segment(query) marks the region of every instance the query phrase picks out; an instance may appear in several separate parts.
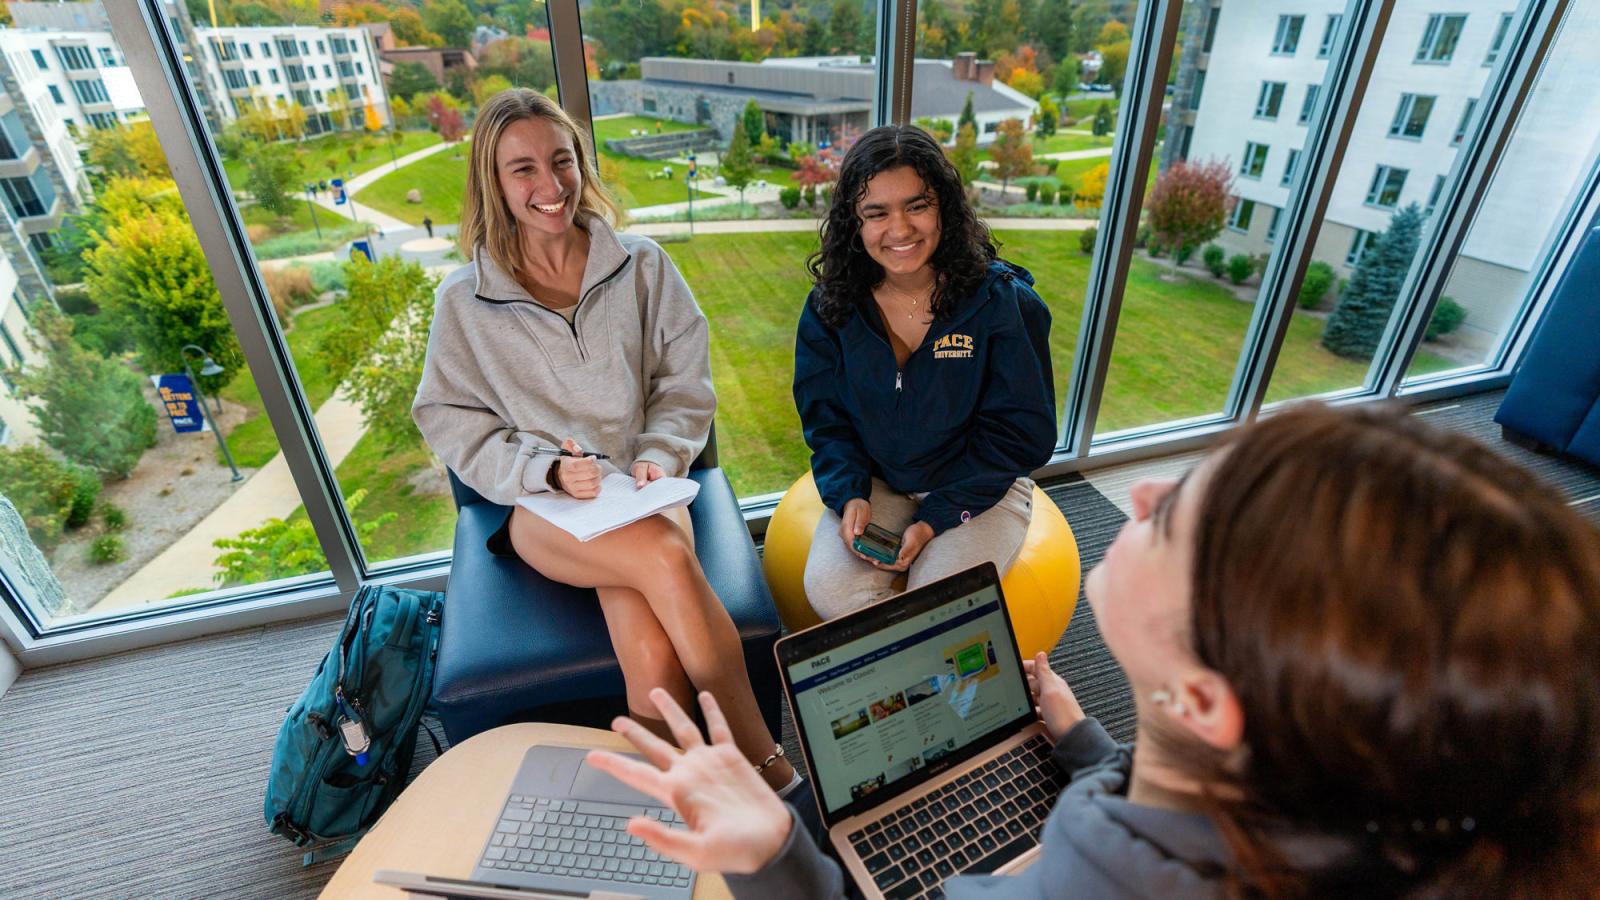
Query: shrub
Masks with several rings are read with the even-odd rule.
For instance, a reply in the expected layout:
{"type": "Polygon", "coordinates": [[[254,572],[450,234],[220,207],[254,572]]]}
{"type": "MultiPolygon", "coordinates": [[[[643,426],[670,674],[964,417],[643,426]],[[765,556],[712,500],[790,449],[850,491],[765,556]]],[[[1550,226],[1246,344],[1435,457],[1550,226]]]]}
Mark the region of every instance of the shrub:
{"type": "Polygon", "coordinates": [[[1448,296],[1443,296],[1440,300],[1425,330],[1424,339],[1428,341],[1436,340],[1443,335],[1451,333],[1460,327],[1467,315],[1465,308],[1448,296]]]}
{"type": "Polygon", "coordinates": [[[121,507],[109,502],[103,502],[100,507],[100,514],[105,528],[109,531],[121,531],[127,526],[127,514],[121,507]]]}
{"type": "Polygon", "coordinates": [[[1223,277],[1226,271],[1226,254],[1224,249],[1219,245],[1213,243],[1206,246],[1202,255],[1203,262],[1208,271],[1215,277],[1223,277]]]}
{"type": "Polygon", "coordinates": [[[77,529],[87,524],[91,519],[102,485],[92,472],[80,468],[75,474],[76,481],[64,524],[67,529],[77,529]]]}
{"type": "Polygon", "coordinates": [[[1039,193],[1039,184],[1036,182],[1028,182],[1025,186],[1025,194],[1028,202],[1032,203],[1038,199],[1039,193]]]}
{"type": "Polygon", "coordinates": [[[93,314],[68,314],[73,323],[72,339],[89,352],[109,358],[119,356],[133,349],[133,343],[125,326],[113,315],[106,313],[93,314]]]}
{"type": "Polygon", "coordinates": [[[313,290],[318,296],[330,290],[343,290],[348,286],[343,263],[335,261],[322,261],[313,264],[310,269],[313,290]]]}
{"type": "Polygon", "coordinates": [[[316,293],[311,269],[303,264],[262,268],[262,275],[269,294],[272,298],[275,306],[285,310],[290,307],[302,305],[315,299],[316,293]]]}
{"type": "Polygon", "coordinates": [[[808,207],[813,209],[816,207],[817,193],[815,185],[807,184],[803,190],[803,196],[808,207]]]}
{"type": "Polygon", "coordinates": [[[1335,279],[1335,271],[1328,263],[1318,260],[1310,263],[1297,291],[1297,302],[1300,307],[1308,309],[1315,308],[1321,303],[1335,279]]]}
{"type": "Polygon", "coordinates": [[[1082,253],[1087,254],[1092,254],[1094,250],[1097,238],[1097,227],[1092,226],[1083,230],[1078,233],[1079,246],[1082,253]]]}
{"type": "Polygon", "coordinates": [[[95,539],[90,546],[88,554],[90,561],[98,565],[107,565],[126,559],[126,554],[123,540],[119,535],[107,534],[95,539]]]}
{"type": "Polygon", "coordinates": [[[1048,182],[1040,186],[1039,197],[1039,202],[1044,205],[1051,205],[1055,203],[1056,197],[1056,188],[1048,182]]]}
{"type": "Polygon", "coordinates": [[[1167,255],[1167,249],[1160,241],[1148,240],[1146,249],[1148,254],[1152,258],[1161,258],[1167,255]]]}
{"type": "Polygon", "coordinates": [[[780,202],[785,209],[792,210],[798,206],[801,200],[801,190],[793,186],[784,186],[779,193],[779,198],[780,202]]]}
{"type": "Polygon", "coordinates": [[[1181,265],[1189,261],[1192,257],[1196,248],[1195,245],[1186,243],[1180,246],[1175,253],[1175,259],[1178,264],[1181,265]]]}
{"type": "Polygon", "coordinates": [[[1150,246],[1151,238],[1153,233],[1150,225],[1146,224],[1142,224],[1137,230],[1134,242],[1134,246],[1138,248],[1144,248],[1150,246]]]}
{"type": "Polygon", "coordinates": [[[71,515],[80,491],[81,469],[58,458],[41,446],[32,445],[16,448],[0,447],[0,485],[4,485],[4,493],[21,515],[33,541],[42,550],[48,551],[58,544],[65,522],[71,515]]]}
{"type": "MultiPolygon", "coordinates": [[[[314,572],[326,568],[327,563],[309,519],[303,518],[287,521],[277,518],[270,518],[260,526],[242,531],[237,537],[216,539],[212,545],[223,552],[213,561],[217,571],[214,579],[224,585],[252,584],[314,572]]],[[[377,529],[397,518],[397,512],[387,512],[373,520],[354,522],[353,514],[367,493],[365,489],[359,489],[346,499],[345,504],[360,540],[365,543],[377,529]]]]}
{"type": "Polygon", "coordinates": [[[1071,205],[1075,199],[1075,189],[1070,185],[1064,185],[1059,186],[1058,197],[1058,201],[1060,205],[1065,206],[1071,205]]]}
{"type": "Polygon", "coordinates": [[[1236,254],[1228,259],[1226,274],[1230,281],[1236,285],[1244,283],[1254,272],[1254,265],[1250,257],[1244,254],[1236,254]]]}

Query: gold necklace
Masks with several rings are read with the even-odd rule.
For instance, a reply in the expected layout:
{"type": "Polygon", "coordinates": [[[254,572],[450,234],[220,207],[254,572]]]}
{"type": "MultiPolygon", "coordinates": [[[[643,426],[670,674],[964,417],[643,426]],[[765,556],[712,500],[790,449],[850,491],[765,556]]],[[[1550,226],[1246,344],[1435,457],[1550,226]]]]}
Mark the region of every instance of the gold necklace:
{"type": "Polygon", "coordinates": [[[907,319],[914,319],[920,302],[920,298],[890,286],[885,282],[882,286],[890,292],[910,301],[911,305],[911,309],[907,314],[907,319]]]}

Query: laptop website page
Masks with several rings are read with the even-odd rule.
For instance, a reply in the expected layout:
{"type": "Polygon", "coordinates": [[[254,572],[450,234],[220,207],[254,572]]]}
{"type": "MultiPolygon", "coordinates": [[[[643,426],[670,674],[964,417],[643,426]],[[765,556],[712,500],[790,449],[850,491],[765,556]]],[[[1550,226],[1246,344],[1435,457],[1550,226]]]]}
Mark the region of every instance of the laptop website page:
{"type": "Polygon", "coordinates": [[[993,731],[1031,713],[1032,707],[996,587],[990,586],[788,666],[788,673],[824,806],[830,814],[956,754],[993,731]]]}

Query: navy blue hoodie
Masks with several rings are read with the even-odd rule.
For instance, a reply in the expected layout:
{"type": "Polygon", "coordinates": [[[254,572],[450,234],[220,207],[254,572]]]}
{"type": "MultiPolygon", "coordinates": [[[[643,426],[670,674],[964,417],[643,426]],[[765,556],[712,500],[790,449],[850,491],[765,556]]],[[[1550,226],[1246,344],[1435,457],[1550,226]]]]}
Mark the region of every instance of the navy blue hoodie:
{"type": "Polygon", "coordinates": [[[974,294],[957,302],[949,319],[937,319],[900,370],[875,303],[861,304],[839,329],[826,325],[813,307],[816,291],[807,299],[798,327],[793,391],[806,442],[812,451],[811,468],[822,499],[837,514],[851,498],[870,498],[870,478],[876,476],[901,493],[928,492],[916,516],[939,534],[996,505],[1014,481],[1049,461],[1057,440],[1054,397],[1048,342],[1050,312],[1032,288],[1032,274],[1010,263],[994,261],[974,294]]]}

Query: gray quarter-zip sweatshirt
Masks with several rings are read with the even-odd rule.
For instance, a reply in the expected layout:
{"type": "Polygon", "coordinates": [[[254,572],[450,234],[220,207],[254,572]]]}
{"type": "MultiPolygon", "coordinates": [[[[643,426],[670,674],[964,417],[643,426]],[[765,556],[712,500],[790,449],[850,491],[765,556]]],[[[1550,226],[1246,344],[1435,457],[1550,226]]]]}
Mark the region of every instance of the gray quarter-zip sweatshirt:
{"type": "Polygon", "coordinates": [[[647,237],[617,233],[597,215],[580,219],[590,236],[590,247],[573,322],[536,301],[480,247],[473,261],[449,274],[439,285],[424,371],[411,412],[426,443],[464,482],[492,502],[510,506],[521,495],[548,490],[545,476],[554,456],[535,453],[535,447],[554,448],[570,436],[586,450],[605,454],[624,472],[636,461],[656,462],[668,475],[683,476],[706,443],[715,408],[709,361],[707,322],[667,254],[647,237]]]}

